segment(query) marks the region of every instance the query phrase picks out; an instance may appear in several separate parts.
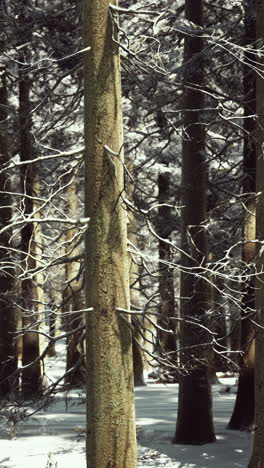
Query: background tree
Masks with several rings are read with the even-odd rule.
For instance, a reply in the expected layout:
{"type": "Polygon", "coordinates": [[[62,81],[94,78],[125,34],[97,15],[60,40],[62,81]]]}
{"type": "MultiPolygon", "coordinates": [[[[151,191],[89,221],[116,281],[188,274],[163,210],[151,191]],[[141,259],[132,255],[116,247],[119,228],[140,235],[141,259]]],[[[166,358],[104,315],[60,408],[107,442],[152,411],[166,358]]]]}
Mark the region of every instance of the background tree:
{"type": "MultiPolygon", "coordinates": [[[[207,164],[205,156],[205,134],[203,117],[204,99],[202,90],[203,82],[203,39],[198,35],[194,37],[186,36],[184,42],[184,61],[185,67],[183,101],[183,123],[182,158],[182,185],[181,246],[182,251],[181,262],[181,291],[180,313],[183,320],[180,333],[181,355],[181,364],[185,369],[185,375],[180,375],[178,413],[174,443],[197,444],[213,442],[215,438],[212,419],[212,403],[211,390],[208,377],[208,346],[211,336],[199,325],[204,325],[208,303],[208,298],[206,282],[203,276],[203,269],[206,265],[207,253],[207,237],[204,224],[207,216],[206,210],[207,200],[207,164]],[[190,59],[193,63],[188,66],[190,59]]],[[[185,18],[199,26],[203,26],[203,1],[185,0],[185,18]]]]}
{"type": "MultiPolygon", "coordinates": [[[[39,355],[39,334],[32,330],[37,328],[38,321],[36,288],[32,279],[29,275],[29,271],[34,269],[36,265],[36,260],[35,253],[33,249],[34,235],[34,222],[29,219],[33,217],[34,207],[33,199],[34,195],[34,167],[30,164],[24,164],[21,168],[21,188],[23,211],[26,222],[21,231],[21,241],[22,263],[24,270],[24,276],[21,281],[21,293],[22,299],[21,304],[23,333],[22,378],[22,388],[23,394],[26,399],[39,392],[41,388],[41,364],[38,359],[39,355]]],[[[23,62],[27,60],[27,54],[22,54],[20,57],[22,64],[19,65],[19,112],[20,134],[20,160],[24,163],[33,158],[33,149],[31,129],[32,122],[31,119],[31,100],[30,95],[31,81],[29,75],[27,66],[23,66],[23,62]]],[[[26,18],[22,15],[21,22],[26,18]]]]}
{"type": "MultiPolygon", "coordinates": [[[[130,293],[130,301],[132,310],[140,310],[141,301],[140,294],[140,288],[139,279],[140,275],[139,271],[138,256],[136,253],[138,241],[137,219],[132,209],[128,213],[128,240],[130,244],[128,263],[129,267],[130,293]]],[[[145,385],[144,372],[144,361],[142,347],[143,349],[143,337],[144,337],[142,320],[135,315],[131,319],[133,330],[133,339],[132,343],[133,359],[134,385],[137,386],[145,385]]],[[[133,164],[128,163],[126,168],[127,170],[127,175],[126,188],[130,203],[134,204],[134,192],[135,188],[133,183],[135,175],[134,176],[133,164]]]]}
{"type": "Polygon", "coordinates": [[[159,237],[159,258],[160,262],[159,275],[160,309],[160,315],[158,318],[157,323],[161,328],[157,330],[157,335],[158,345],[164,353],[170,353],[170,358],[177,366],[176,347],[176,334],[177,324],[175,319],[177,315],[175,296],[174,275],[174,269],[170,266],[172,259],[171,245],[169,241],[172,229],[172,221],[170,201],[171,184],[170,183],[170,173],[166,171],[166,166],[162,172],[158,175],[158,200],[159,204],[158,211],[158,226],[157,230],[159,237]],[[161,330],[164,329],[174,333],[168,333],[161,330]]]}
{"type": "MultiPolygon", "coordinates": [[[[10,194],[11,191],[9,174],[1,172],[0,175],[1,198],[0,215],[0,243],[1,247],[0,252],[1,277],[0,286],[0,306],[1,310],[0,317],[0,397],[9,397],[18,391],[17,385],[18,383],[15,372],[17,368],[17,354],[15,338],[16,326],[16,308],[13,300],[14,290],[14,267],[12,255],[10,250],[11,236],[11,232],[6,229],[11,221],[12,215],[12,200],[10,194]]],[[[7,123],[8,117],[8,104],[6,67],[4,66],[0,72],[0,154],[1,168],[8,163],[9,158],[8,145],[8,127],[7,123]]]]}
{"type": "MultiPolygon", "coordinates": [[[[83,311],[84,307],[83,278],[82,269],[80,264],[80,245],[77,233],[75,228],[70,228],[65,232],[66,240],[66,256],[69,261],[65,263],[66,288],[64,293],[65,323],[65,330],[69,333],[67,337],[67,348],[66,371],[65,382],[68,387],[79,387],[85,385],[86,381],[86,371],[84,357],[84,332],[82,327],[84,322],[83,311]],[[74,261],[76,257],[79,261],[74,261]]],[[[70,217],[74,217],[78,212],[78,199],[77,182],[76,177],[71,176],[66,188],[68,210],[70,217]]]]}

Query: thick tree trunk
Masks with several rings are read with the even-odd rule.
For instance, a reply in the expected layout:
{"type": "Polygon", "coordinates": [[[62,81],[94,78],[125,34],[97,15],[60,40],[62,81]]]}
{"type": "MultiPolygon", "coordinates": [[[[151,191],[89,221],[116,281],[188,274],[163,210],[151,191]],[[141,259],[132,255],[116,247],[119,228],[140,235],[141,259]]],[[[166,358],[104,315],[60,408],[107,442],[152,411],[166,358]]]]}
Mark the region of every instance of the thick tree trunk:
{"type": "Polygon", "coordinates": [[[127,315],[120,313],[117,308],[129,309],[129,279],[127,245],[127,217],[122,201],[124,183],[122,145],[122,122],[120,66],[118,48],[113,39],[116,33],[114,24],[109,13],[110,0],[86,0],[84,4],[84,39],[85,47],[90,46],[91,50],[85,54],[85,181],[86,191],[85,196],[86,216],[90,218],[85,240],[86,257],[85,261],[86,277],[85,291],[87,308],[93,307],[93,311],[87,313],[87,467],[136,468],[136,448],[133,381],[132,342],[130,323],[127,315]]]}
{"type": "Polygon", "coordinates": [[[232,416],[228,425],[228,429],[235,430],[251,430],[254,420],[255,403],[254,392],[254,369],[247,368],[243,373],[243,369],[239,374],[238,389],[234,410],[232,416]]]}
{"type": "MultiPolygon", "coordinates": [[[[254,443],[252,456],[249,464],[249,468],[264,468],[264,368],[263,364],[264,348],[264,300],[263,287],[264,275],[263,271],[264,263],[264,255],[262,246],[258,243],[258,253],[256,261],[257,272],[255,293],[256,319],[258,326],[256,327],[255,350],[255,392],[256,406],[255,404],[256,429],[254,437],[254,443]]],[[[257,128],[256,155],[256,191],[258,195],[256,206],[256,238],[263,243],[264,233],[264,156],[263,149],[264,135],[263,131],[264,125],[264,80],[262,75],[257,74],[256,83],[257,128]]],[[[256,25],[257,47],[262,47],[264,38],[264,6],[263,2],[256,2],[256,15],[257,21],[256,25]]],[[[259,59],[263,67],[263,59],[259,59]]]]}
{"type": "MultiPolygon", "coordinates": [[[[12,300],[12,296],[14,285],[15,270],[10,266],[11,260],[9,250],[12,232],[6,231],[0,235],[0,265],[2,271],[0,285],[0,398],[7,397],[18,390],[17,386],[18,382],[14,374],[17,368],[17,354],[14,334],[16,331],[16,312],[12,300]]],[[[2,168],[8,161],[8,142],[7,138],[8,132],[6,126],[8,116],[7,107],[8,109],[6,74],[3,71],[0,78],[0,163],[2,168]]],[[[0,229],[9,224],[12,216],[10,189],[10,182],[9,175],[4,172],[0,174],[1,205],[0,203],[0,229]]]]}
{"type": "MultiPolygon", "coordinates": [[[[255,142],[256,134],[256,121],[255,117],[256,111],[256,79],[255,74],[251,67],[245,64],[243,81],[245,98],[244,111],[244,146],[243,169],[244,176],[243,181],[243,192],[246,198],[244,202],[246,209],[244,227],[244,243],[242,253],[242,259],[248,267],[248,274],[253,273],[252,263],[254,263],[256,254],[256,244],[253,242],[256,237],[256,216],[255,212],[256,206],[255,198],[256,186],[256,146],[255,142]]],[[[228,426],[229,429],[245,430],[253,426],[254,420],[254,406],[255,402],[254,391],[254,345],[253,341],[255,332],[251,321],[255,308],[255,284],[253,275],[249,277],[245,284],[242,297],[241,330],[241,344],[240,348],[243,352],[243,357],[240,362],[241,368],[239,378],[238,391],[234,411],[228,426]]],[[[251,2],[245,0],[245,38],[247,44],[254,44],[256,39],[256,34],[255,1],[251,2]]],[[[245,53],[245,62],[251,61],[254,57],[252,53],[245,53]]]]}
{"type": "MultiPolygon", "coordinates": [[[[215,441],[214,429],[212,419],[212,406],[211,389],[208,377],[208,344],[210,337],[206,331],[199,326],[204,324],[208,303],[208,288],[205,280],[200,276],[207,257],[207,240],[206,233],[203,223],[206,219],[207,189],[207,166],[205,158],[205,137],[202,110],[204,106],[203,94],[200,89],[203,83],[203,67],[202,62],[203,40],[199,37],[194,38],[187,36],[185,40],[184,59],[186,66],[184,85],[183,118],[184,132],[182,146],[182,189],[181,248],[183,252],[181,260],[181,297],[180,310],[183,321],[181,329],[181,364],[189,375],[180,375],[178,415],[174,442],[184,444],[203,444],[215,441]],[[190,67],[187,65],[190,59],[195,57],[196,61],[190,67]]],[[[199,0],[185,0],[185,15],[186,19],[202,26],[203,22],[203,2],[199,0]]]]}

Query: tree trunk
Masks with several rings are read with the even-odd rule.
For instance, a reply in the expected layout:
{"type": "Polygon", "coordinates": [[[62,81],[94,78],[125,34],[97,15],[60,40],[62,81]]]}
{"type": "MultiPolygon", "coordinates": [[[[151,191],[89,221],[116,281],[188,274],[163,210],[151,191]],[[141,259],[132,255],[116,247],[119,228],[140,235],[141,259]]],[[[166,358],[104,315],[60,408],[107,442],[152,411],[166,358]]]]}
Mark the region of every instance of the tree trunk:
{"type": "MultiPolygon", "coordinates": [[[[38,330],[44,332],[45,332],[45,294],[44,290],[45,276],[41,268],[43,265],[42,255],[43,253],[43,246],[42,223],[35,223],[34,228],[32,244],[32,252],[34,252],[36,268],[40,270],[34,275],[34,283],[33,288],[35,289],[36,305],[36,309],[38,316],[38,330]]],[[[38,169],[35,165],[34,170],[33,178],[34,177],[32,190],[36,198],[33,201],[34,219],[41,219],[41,203],[39,199],[41,195],[40,176],[39,175],[38,169]]],[[[42,353],[46,347],[46,340],[43,335],[39,334],[39,352],[42,353]]]]}
{"type": "MultiPolygon", "coordinates": [[[[180,310],[183,321],[181,328],[181,365],[188,374],[180,376],[178,413],[175,438],[173,442],[184,444],[203,444],[215,441],[212,417],[212,404],[211,389],[208,378],[208,345],[210,337],[206,331],[199,326],[205,324],[205,318],[208,307],[208,290],[206,282],[201,276],[207,256],[207,242],[206,231],[202,224],[206,219],[207,189],[207,164],[205,158],[205,136],[202,110],[204,106],[203,94],[200,89],[203,84],[203,70],[202,59],[203,43],[202,38],[186,36],[184,50],[184,61],[186,65],[184,80],[183,124],[184,130],[182,145],[182,190],[181,247],[182,251],[181,266],[181,297],[180,310]],[[196,61],[190,67],[188,62],[195,57],[196,61]],[[187,323],[188,318],[192,323],[187,323]]],[[[185,0],[185,15],[186,19],[202,26],[203,22],[203,2],[199,0],[185,0]]]]}
{"type": "MultiPolygon", "coordinates": [[[[35,255],[32,246],[34,235],[34,223],[26,223],[21,230],[21,241],[22,263],[24,270],[24,277],[21,282],[21,294],[22,324],[25,331],[23,334],[23,345],[22,366],[25,367],[22,371],[22,392],[25,399],[30,398],[38,393],[41,388],[41,365],[38,359],[39,353],[39,334],[29,330],[37,328],[37,299],[33,281],[28,272],[36,267],[35,255]]],[[[27,70],[24,70],[22,65],[19,65],[19,108],[20,130],[20,161],[29,161],[32,157],[31,119],[30,114],[31,110],[30,99],[30,80],[28,76],[27,70]]],[[[33,166],[30,164],[21,166],[21,189],[23,196],[24,214],[25,218],[33,214],[33,199],[34,193],[33,189],[34,181],[33,166]]],[[[24,59],[22,55],[21,59],[22,63],[24,59]]]]}
{"type": "MultiPolygon", "coordinates": [[[[225,370],[224,368],[225,362],[222,356],[222,352],[226,351],[225,340],[226,334],[226,330],[225,315],[222,309],[221,305],[221,293],[218,289],[217,278],[213,273],[209,277],[209,282],[207,286],[208,290],[208,307],[210,311],[209,319],[207,324],[208,328],[214,332],[216,341],[213,348],[209,351],[209,360],[208,364],[209,372],[209,382],[214,385],[219,384],[216,372],[225,370]]],[[[208,259],[211,263],[213,260],[213,255],[209,254],[208,259]]]]}
{"type": "MultiPolygon", "coordinates": [[[[0,285],[0,398],[7,397],[18,390],[17,386],[18,381],[13,374],[17,368],[17,354],[14,334],[16,331],[16,312],[12,301],[12,297],[14,286],[14,279],[15,273],[13,268],[9,266],[12,260],[9,249],[12,232],[6,231],[0,235],[0,263],[2,271],[0,285]]],[[[8,117],[7,106],[8,106],[7,93],[6,72],[2,70],[0,86],[0,162],[2,168],[8,161],[8,141],[7,137],[8,133],[6,123],[8,117]]],[[[0,228],[2,228],[10,223],[12,216],[10,189],[10,182],[9,175],[4,172],[0,174],[1,201],[0,210],[0,228]]]]}
{"type": "Polygon", "coordinates": [[[248,367],[244,372],[241,369],[239,376],[238,384],[238,388],[234,410],[232,416],[228,425],[228,429],[235,430],[250,430],[254,422],[255,401],[254,394],[254,369],[248,367]]]}
{"type": "MultiPolygon", "coordinates": [[[[256,111],[256,78],[251,66],[245,64],[243,81],[245,101],[244,108],[244,146],[243,169],[243,192],[246,198],[244,202],[246,209],[244,227],[244,243],[242,253],[242,259],[248,267],[248,273],[252,275],[253,271],[252,265],[254,262],[256,254],[256,244],[253,242],[256,237],[256,217],[255,213],[256,207],[255,197],[256,187],[256,146],[255,142],[256,134],[256,121],[255,117],[256,111]]],[[[253,275],[249,277],[245,283],[242,298],[241,331],[241,344],[240,348],[243,352],[243,356],[240,362],[241,368],[239,379],[238,389],[234,411],[228,426],[228,429],[245,430],[253,426],[254,420],[254,408],[255,404],[254,391],[254,331],[251,320],[255,309],[255,284],[253,275]]],[[[255,2],[245,0],[245,29],[246,43],[251,45],[255,43],[256,33],[255,2]]],[[[256,58],[248,51],[245,55],[245,62],[251,61],[256,58]]]]}
{"type": "Polygon", "coordinates": [[[93,312],[87,312],[87,444],[87,467],[136,468],[136,447],[133,382],[132,343],[131,329],[128,316],[119,312],[117,308],[129,309],[129,279],[127,245],[127,218],[122,198],[124,188],[123,155],[120,66],[118,48],[112,38],[117,34],[109,12],[110,0],[86,0],[84,4],[84,47],[90,46],[91,50],[85,54],[85,183],[86,191],[85,195],[86,215],[90,220],[85,238],[86,257],[85,262],[86,278],[85,287],[87,308],[93,307],[93,312]]]}
{"type": "MultiPolygon", "coordinates": [[[[256,429],[254,437],[254,443],[252,456],[249,464],[249,468],[264,468],[264,368],[263,364],[264,348],[264,300],[263,287],[264,275],[263,271],[264,263],[264,255],[262,246],[258,243],[258,254],[256,260],[257,275],[256,279],[255,298],[257,327],[256,326],[255,351],[255,395],[256,403],[255,407],[256,423],[256,429]]],[[[264,233],[264,159],[263,148],[264,136],[263,132],[264,124],[264,82],[263,75],[257,74],[256,81],[257,130],[256,153],[256,191],[258,195],[256,206],[256,238],[263,243],[264,233]]],[[[257,47],[262,47],[264,36],[264,6],[263,2],[256,2],[256,25],[257,47]]],[[[263,68],[263,58],[258,58],[263,68]]]]}
{"type": "MultiPolygon", "coordinates": [[[[133,335],[132,349],[133,355],[134,386],[145,386],[144,373],[144,364],[142,346],[143,348],[143,343],[142,332],[143,324],[138,316],[132,317],[133,335]]],[[[137,308],[140,309],[140,303],[139,278],[139,267],[137,261],[137,254],[132,252],[128,255],[129,267],[130,293],[131,309],[137,308]]],[[[132,210],[128,212],[128,238],[131,244],[137,248],[137,227],[136,216],[132,210]]],[[[135,187],[133,181],[128,177],[127,184],[127,194],[132,204],[134,201],[134,193],[135,187]]],[[[129,171],[130,175],[134,176],[133,162],[128,162],[127,167],[129,171]]],[[[133,249],[132,245],[131,249],[133,249]]]]}
{"type": "MultiPolygon", "coordinates": [[[[74,261],[65,263],[65,273],[67,286],[65,292],[65,306],[66,310],[65,321],[66,332],[72,332],[83,325],[84,319],[82,310],[84,309],[84,298],[82,292],[82,276],[80,279],[80,266],[79,262],[74,261]]],[[[65,384],[70,388],[79,387],[85,385],[86,379],[86,368],[84,355],[83,332],[81,329],[67,336],[67,345],[66,368],[65,384]]],[[[78,196],[76,184],[76,179],[73,175],[67,186],[67,192],[66,190],[68,209],[68,216],[72,218],[76,217],[78,213],[78,196]]],[[[81,253],[79,244],[76,240],[76,228],[69,228],[66,233],[66,254],[68,259],[81,253]]]]}
{"type": "Polygon", "coordinates": [[[171,246],[165,242],[170,240],[170,235],[172,230],[171,221],[171,208],[165,205],[169,203],[170,195],[170,175],[169,171],[165,171],[158,176],[159,201],[158,218],[158,234],[161,239],[159,239],[159,258],[161,262],[159,270],[159,282],[160,304],[160,316],[157,321],[157,324],[163,329],[172,331],[173,334],[157,329],[157,340],[161,350],[161,352],[167,354],[169,361],[177,363],[176,352],[176,321],[169,317],[176,317],[176,307],[174,289],[174,270],[169,265],[172,260],[171,255],[171,246]]]}
{"type": "MultiPolygon", "coordinates": [[[[56,318],[56,313],[53,309],[52,306],[52,302],[51,304],[51,308],[49,312],[48,320],[49,326],[49,333],[50,337],[55,338],[56,334],[56,322],[57,322],[56,318]]],[[[56,349],[56,345],[55,341],[52,341],[49,348],[48,353],[47,352],[48,357],[55,357],[57,354],[56,349]]]]}
{"type": "MultiPolygon", "coordinates": [[[[142,329],[142,324],[139,317],[132,317],[133,335],[133,341],[132,345],[133,359],[134,381],[135,386],[145,386],[144,373],[144,367],[143,352],[141,346],[143,346],[143,342],[142,335],[139,330],[142,329]]],[[[138,288],[137,280],[139,276],[139,270],[138,265],[131,254],[129,257],[129,269],[130,289],[131,307],[132,309],[136,308],[140,309],[140,294],[138,288]]],[[[134,214],[130,212],[128,218],[129,218],[128,229],[128,238],[136,247],[137,241],[136,222],[134,214]]]]}
{"type": "Polygon", "coordinates": [[[82,327],[83,323],[83,312],[81,312],[83,305],[81,290],[80,288],[78,289],[72,289],[70,301],[69,305],[71,313],[67,316],[67,325],[66,331],[69,332],[76,330],[75,332],[70,334],[67,338],[66,375],[64,381],[68,388],[76,388],[84,386],[86,382],[86,368],[84,354],[84,333],[82,329],[77,331],[77,329],[82,327]]]}

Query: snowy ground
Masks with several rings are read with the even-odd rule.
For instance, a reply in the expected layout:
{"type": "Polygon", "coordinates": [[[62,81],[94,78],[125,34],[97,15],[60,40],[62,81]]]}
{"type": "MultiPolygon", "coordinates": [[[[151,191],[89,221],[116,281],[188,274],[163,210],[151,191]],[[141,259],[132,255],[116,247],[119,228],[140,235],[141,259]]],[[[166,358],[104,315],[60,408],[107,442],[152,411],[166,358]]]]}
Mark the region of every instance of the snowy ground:
{"type": "MultiPolygon", "coordinates": [[[[149,383],[148,386],[136,389],[136,401],[138,448],[139,457],[138,468],[157,468],[161,467],[172,468],[194,467],[201,468],[229,468],[246,467],[250,456],[253,436],[247,433],[226,430],[226,426],[232,412],[235,394],[221,392],[222,388],[218,386],[213,386],[214,404],[214,417],[217,439],[217,443],[200,446],[192,446],[174,445],[170,442],[174,434],[176,415],[178,386],[174,384],[168,385],[149,383]]],[[[59,394],[46,410],[41,410],[29,419],[14,426],[12,421],[8,421],[7,413],[0,413],[1,438],[0,443],[0,468],[85,468],[85,439],[83,430],[85,425],[85,407],[83,397],[77,392],[71,392],[66,401],[63,394],[59,394]]],[[[49,360],[53,377],[62,371],[63,363],[60,357],[49,360]]],[[[226,384],[234,383],[234,379],[230,381],[223,378],[222,382],[226,384]]]]}

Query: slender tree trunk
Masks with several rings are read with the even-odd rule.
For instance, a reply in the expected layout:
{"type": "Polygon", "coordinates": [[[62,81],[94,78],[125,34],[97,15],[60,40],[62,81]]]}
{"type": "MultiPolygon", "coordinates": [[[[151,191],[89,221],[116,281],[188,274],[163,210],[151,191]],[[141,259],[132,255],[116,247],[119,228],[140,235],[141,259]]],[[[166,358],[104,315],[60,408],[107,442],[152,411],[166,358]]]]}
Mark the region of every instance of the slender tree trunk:
{"type": "MultiPolygon", "coordinates": [[[[49,312],[48,320],[49,326],[49,335],[53,338],[55,338],[56,334],[56,322],[57,322],[56,318],[56,313],[53,309],[51,303],[51,308],[49,312]]],[[[55,341],[51,341],[53,342],[51,343],[48,351],[48,357],[52,357],[56,356],[57,352],[56,351],[56,346],[55,341]]]]}
{"type": "MultiPolygon", "coordinates": [[[[181,329],[181,365],[186,369],[187,375],[180,377],[178,415],[174,442],[184,444],[203,444],[215,441],[212,417],[212,404],[211,389],[208,377],[208,344],[210,337],[206,331],[198,325],[203,325],[208,307],[208,290],[206,282],[200,276],[207,257],[207,242],[206,231],[202,224],[206,220],[207,188],[207,165],[205,157],[205,136],[202,110],[204,106],[203,94],[200,89],[203,83],[203,70],[202,59],[203,43],[202,38],[186,36],[185,40],[184,53],[184,61],[186,65],[184,80],[184,100],[183,104],[184,112],[183,117],[184,133],[182,145],[182,191],[181,248],[183,252],[181,260],[182,269],[181,274],[181,297],[180,310],[183,321],[181,329]],[[190,68],[188,64],[189,60],[195,56],[196,60],[190,68]],[[192,323],[184,322],[189,318],[192,323]]],[[[185,15],[186,19],[202,26],[203,22],[203,2],[199,0],[185,0],[185,15]]]]}
{"type": "Polygon", "coordinates": [[[127,217],[122,201],[124,185],[122,143],[122,122],[120,66],[118,48],[111,38],[117,34],[109,12],[110,0],[86,0],[84,4],[84,47],[90,46],[91,50],[85,54],[85,181],[86,191],[85,196],[86,216],[90,218],[85,240],[86,257],[85,261],[86,277],[85,291],[87,308],[93,307],[93,311],[87,313],[87,457],[87,467],[136,468],[136,448],[133,381],[132,342],[130,323],[127,315],[120,313],[117,308],[129,309],[129,280],[127,246],[127,217]]]}
{"type": "MultiPolygon", "coordinates": [[[[145,385],[144,374],[144,364],[142,347],[143,343],[142,333],[140,333],[143,324],[138,316],[132,317],[133,335],[132,349],[133,353],[133,360],[134,382],[134,386],[141,386],[145,385]]],[[[130,253],[128,258],[129,262],[130,297],[131,301],[131,308],[140,308],[140,292],[138,288],[139,269],[134,253],[130,253]]],[[[134,213],[132,210],[128,212],[128,240],[137,248],[137,221],[134,213]]],[[[127,182],[127,190],[128,196],[133,204],[135,187],[133,182],[130,178],[127,182]]],[[[130,161],[127,165],[130,174],[134,175],[133,165],[130,161]]]]}
{"type": "MultiPolygon", "coordinates": [[[[32,253],[33,251],[35,256],[36,262],[36,268],[39,268],[39,270],[34,276],[34,285],[36,300],[36,310],[38,314],[38,327],[39,331],[45,331],[44,327],[45,323],[45,294],[44,290],[45,276],[41,268],[43,265],[42,257],[43,249],[42,222],[34,225],[34,229],[32,245],[32,253]]],[[[34,170],[33,191],[35,198],[33,202],[34,218],[36,220],[41,218],[41,213],[40,202],[38,198],[41,196],[41,189],[39,172],[37,167],[35,165],[34,170]]],[[[46,346],[46,341],[43,335],[39,334],[39,352],[42,353],[46,346]]]]}
{"type": "MultiPolygon", "coordinates": [[[[37,328],[37,299],[34,284],[32,278],[28,276],[28,271],[34,269],[36,265],[35,256],[32,246],[34,235],[34,223],[26,223],[21,230],[21,241],[22,263],[25,273],[24,278],[21,282],[21,292],[22,324],[25,331],[23,335],[23,347],[22,366],[26,366],[22,372],[22,391],[24,398],[30,398],[39,392],[41,387],[41,362],[37,360],[39,355],[39,334],[29,330],[37,328]]],[[[30,80],[26,70],[24,70],[22,65],[19,65],[19,108],[20,130],[20,161],[29,161],[32,157],[31,119],[30,114],[31,110],[30,99],[30,80]]],[[[24,195],[23,200],[24,211],[23,215],[27,217],[33,213],[33,188],[34,182],[33,165],[26,164],[21,167],[21,190],[24,195]]],[[[23,56],[20,60],[23,61],[23,56]]]]}
{"type": "Polygon", "coordinates": [[[229,340],[230,357],[234,364],[235,365],[240,365],[241,359],[240,360],[241,344],[242,325],[241,316],[241,293],[242,293],[240,284],[238,282],[235,286],[232,281],[227,281],[227,287],[230,283],[230,287],[232,290],[232,292],[229,291],[228,308],[228,318],[229,340]]]}
{"type": "MultiPolygon", "coordinates": [[[[224,361],[221,353],[226,350],[224,337],[226,336],[225,315],[221,309],[221,294],[218,290],[217,279],[213,273],[209,277],[209,282],[207,286],[208,290],[208,307],[210,310],[209,320],[207,325],[215,334],[216,343],[214,344],[214,348],[211,349],[209,353],[209,361],[208,365],[209,369],[209,380],[211,384],[217,384],[219,383],[216,372],[225,370],[223,367],[224,361]]],[[[211,263],[213,260],[213,255],[209,253],[208,259],[211,263]]]]}
{"type": "MultiPolygon", "coordinates": [[[[256,237],[255,195],[256,189],[256,121],[255,117],[256,111],[256,79],[255,74],[251,67],[244,64],[244,78],[243,78],[245,101],[244,108],[244,131],[243,184],[243,191],[246,197],[244,203],[246,208],[244,228],[244,243],[242,253],[242,259],[248,267],[248,274],[253,273],[252,265],[254,262],[256,254],[256,244],[253,242],[256,237]]],[[[243,352],[243,356],[240,363],[241,367],[239,377],[238,390],[234,410],[228,426],[229,429],[244,430],[250,428],[254,422],[255,391],[254,393],[254,345],[253,341],[255,332],[252,325],[251,319],[255,309],[255,284],[253,275],[249,277],[245,284],[242,297],[241,332],[241,345],[240,347],[243,352]]],[[[256,39],[256,26],[255,9],[256,5],[255,1],[244,0],[245,12],[245,26],[246,44],[254,44],[256,39]]],[[[249,51],[245,55],[245,62],[251,61],[255,57],[249,51]]]]}
{"type": "Polygon", "coordinates": [[[157,321],[157,324],[163,329],[172,331],[175,334],[167,333],[157,328],[157,339],[162,353],[168,354],[169,361],[177,361],[176,356],[176,321],[169,317],[176,317],[176,307],[174,289],[174,271],[169,265],[172,260],[171,255],[171,246],[165,242],[169,240],[171,232],[171,208],[168,206],[170,197],[170,175],[169,171],[165,171],[159,175],[158,179],[159,199],[158,222],[158,233],[160,238],[159,243],[159,257],[160,261],[159,282],[160,304],[160,316],[157,321]]]}
{"type": "MultiPolygon", "coordinates": [[[[254,438],[254,443],[252,456],[249,464],[249,468],[264,468],[264,368],[263,364],[264,350],[264,300],[263,287],[264,275],[263,271],[264,267],[264,254],[262,245],[258,243],[258,253],[256,261],[257,272],[255,293],[256,317],[257,322],[255,344],[255,395],[256,403],[255,408],[256,428],[254,438]]],[[[256,83],[257,128],[257,133],[256,152],[257,156],[256,161],[256,191],[258,195],[256,206],[256,238],[263,243],[264,231],[264,155],[263,151],[264,135],[263,131],[264,125],[264,82],[263,75],[257,74],[256,83]]],[[[256,16],[257,20],[256,25],[257,47],[263,47],[264,33],[264,2],[256,2],[256,16]]],[[[263,68],[263,58],[258,59],[263,68]]]]}
{"type": "MultiPolygon", "coordinates": [[[[83,325],[84,319],[82,310],[84,309],[84,298],[82,292],[82,278],[80,278],[80,266],[78,262],[74,261],[65,264],[65,268],[66,284],[65,305],[67,312],[65,319],[66,331],[72,332],[83,325]]],[[[71,334],[67,338],[67,345],[66,368],[65,384],[70,388],[83,386],[86,381],[86,370],[84,354],[83,335],[83,330],[78,330],[71,334]]],[[[76,217],[78,213],[78,197],[76,183],[74,176],[67,186],[67,193],[68,215],[71,217],[76,217]]],[[[80,247],[76,243],[76,228],[70,228],[66,233],[66,246],[68,259],[77,255],[80,253],[80,247]]]]}
{"type": "Polygon", "coordinates": [[[67,337],[67,345],[66,368],[67,373],[65,377],[65,383],[69,388],[80,387],[84,386],[86,382],[86,369],[84,353],[84,342],[83,329],[77,330],[83,326],[83,312],[80,311],[83,309],[83,300],[80,287],[79,289],[72,289],[72,296],[70,299],[70,309],[71,313],[67,316],[67,326],[66,331],[71,332],[76,331],[67,337]]]}
{"type": "MultiPolygon", "coordinates": [[[[12,295],[14,287],[14,279],[15,273],[13,268],[7,266],[12,264],[9,251],[11,236],[11,231],[6,231],[0,235],[0,266],[2,271],[0,285],[0,398],[10,396],[11,393],[17,391],[17,379],[13,374],[17,368],[17,354],[14,334],[16,330],[16,313],[14,304],[12,302],[12,295]]],[[[2,168],[8,161],[8,133],[6,123],[9,115],[7,111],[8,105],[6,75],[4,70],[0,77],[0,163],[2,168]]],[[[10,223],[12,215],[10,191],[10,182],[9,175],[4,172],[0,174],[1,203],[0,204],[0,228],[6,226],[10,223]]]]}

